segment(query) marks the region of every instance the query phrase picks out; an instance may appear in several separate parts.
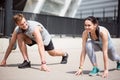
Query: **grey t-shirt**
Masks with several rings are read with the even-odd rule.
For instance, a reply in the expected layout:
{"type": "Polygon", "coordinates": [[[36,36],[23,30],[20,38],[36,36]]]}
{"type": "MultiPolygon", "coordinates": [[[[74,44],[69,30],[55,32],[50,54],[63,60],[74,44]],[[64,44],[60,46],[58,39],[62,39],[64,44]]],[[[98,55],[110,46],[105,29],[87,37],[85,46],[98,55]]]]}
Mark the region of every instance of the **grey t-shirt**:
{"type": "Polygon", "coordinates": [[[25,34],[30,38],[35,41],[35,39],[33,35],[32,34],[34,31],[36,27],[41,27],[42,29],[42,31],[40,33],[42,37],[44,45],[47,46],[49,43],[51,39],[51,37],[49,33],[44,27],[42,24],[36,21],[34,21],[28,20],[27,22],[29,27],[28,28],[27,30],[23,32],[24,31],[20,28],[19,27],[18,25],[15,30],[17,33],[24,33],[25,34]]]}

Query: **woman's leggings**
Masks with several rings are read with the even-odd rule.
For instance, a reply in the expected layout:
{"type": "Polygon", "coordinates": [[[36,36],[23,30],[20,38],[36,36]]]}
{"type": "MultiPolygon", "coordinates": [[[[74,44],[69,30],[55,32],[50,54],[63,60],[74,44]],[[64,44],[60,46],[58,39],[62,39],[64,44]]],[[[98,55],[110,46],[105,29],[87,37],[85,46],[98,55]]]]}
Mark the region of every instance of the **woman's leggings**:
{"type": "MultiPolygon", "coordinates": [[[[100,45],[96,43],[93,42],[95,41],[90,40],[88,42],[87,40],[86,47],[86,51],[90,60],[92,63],[93,64],[97,63],[96,62],[96,56],[95,51],[102,51],[102,47],[100,47],[100,45]]],[[[114,47],[112,46],[114,45],[110,45],[110,48],[108,50],[108,57],[113,61],[120,61],[120,57],[116,52],[114,47]]]]}

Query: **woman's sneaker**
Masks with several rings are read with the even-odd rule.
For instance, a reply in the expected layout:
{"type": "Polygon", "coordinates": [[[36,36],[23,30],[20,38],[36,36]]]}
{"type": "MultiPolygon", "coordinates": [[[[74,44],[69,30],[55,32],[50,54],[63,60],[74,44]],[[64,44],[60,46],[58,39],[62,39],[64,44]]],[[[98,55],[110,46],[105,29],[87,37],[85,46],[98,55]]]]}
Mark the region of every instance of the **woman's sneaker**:
{"type": "Polygon", "coordinates": [[[120,62],[117,62],[117,70],[120,70],[120,62]]]}
{"type": "Polygon", "coordinates": [[[98,75],[100,71],[97,67],[93,67],[92,71],[90,71],[89,76],[94,76],[98,75]]]}
{"type": "Polygon", "coordinates": [[[24,60],[22,64],[18,65],[18,68],[27,68],[31,67],[30,60],[29,62],[26,60],[24,60]]]}

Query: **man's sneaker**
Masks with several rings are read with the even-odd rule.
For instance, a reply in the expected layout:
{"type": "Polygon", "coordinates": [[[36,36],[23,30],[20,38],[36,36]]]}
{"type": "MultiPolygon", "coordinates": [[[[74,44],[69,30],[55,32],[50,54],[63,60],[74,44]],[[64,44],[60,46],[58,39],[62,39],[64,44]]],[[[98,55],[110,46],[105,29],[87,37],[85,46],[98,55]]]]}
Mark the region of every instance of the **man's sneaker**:
{"type": "Polygon", "coordinates": [[[26,60],[24,60],[22,64],[18,65],[18,68],[27,68],[31,67],[30,60],[29,62],[26,60]]]}
{"type": "Polygon", "coordinates": [[[68,57],[68,53],[64,53],[67,55],[63,56],[62,57],[61,64],[66,64],[67,62],[68,57]]]}
{"type": "Polygon", "coordinates": [[[120,62],[117,62],[117,69],[120,70],[120,62]]]}
{"type": "Polygon", "coordinates": [[[98,75],[100,71],[97,67],[93,67],[92,71],[90,71],[89,76],[94,76],[98,75]]]}

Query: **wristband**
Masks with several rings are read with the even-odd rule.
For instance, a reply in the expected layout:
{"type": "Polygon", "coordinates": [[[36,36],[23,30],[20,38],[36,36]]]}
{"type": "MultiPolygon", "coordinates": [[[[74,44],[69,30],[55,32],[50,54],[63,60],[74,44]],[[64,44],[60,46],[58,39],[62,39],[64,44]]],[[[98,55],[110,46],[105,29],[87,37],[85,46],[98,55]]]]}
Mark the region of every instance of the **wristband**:
{"type": "Polygon", "coordinates": [[[46,61],[42,61],[41,64],[46,64],[46,61]]]}
{"type": "Polygon", "coordinates": [[[78,68],[82,70],[83,68],[84,67],[80,67],[78,68]]]}

